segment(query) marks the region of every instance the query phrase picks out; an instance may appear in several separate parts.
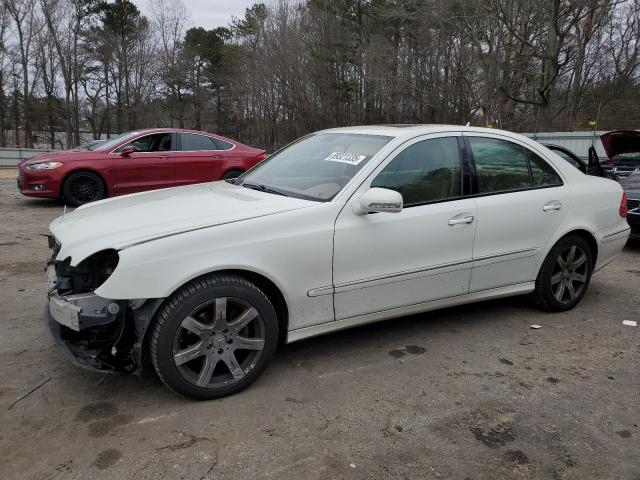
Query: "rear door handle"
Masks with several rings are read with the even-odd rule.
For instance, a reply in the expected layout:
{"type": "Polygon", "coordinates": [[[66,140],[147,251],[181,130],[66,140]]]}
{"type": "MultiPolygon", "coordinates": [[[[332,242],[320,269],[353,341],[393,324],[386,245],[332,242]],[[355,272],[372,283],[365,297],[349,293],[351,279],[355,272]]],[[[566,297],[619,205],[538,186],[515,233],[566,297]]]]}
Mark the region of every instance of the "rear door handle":
{"type": "Polygon", "coordinates": [[[558,201],[552,201],[550,202],[549,202],[543,206],[543,211],[547,211],[560,210],[562,207],[562,203],[558,201]]]}
{"type": "Polygon", "coordinates": [[[455,217],[449,220],[448,225],[453,226],[463,224],[469,224],[473,222],[474,218],[475,217],[470,215],[470,216],[463,217],[461,218],[457,218],[455,217]]]}

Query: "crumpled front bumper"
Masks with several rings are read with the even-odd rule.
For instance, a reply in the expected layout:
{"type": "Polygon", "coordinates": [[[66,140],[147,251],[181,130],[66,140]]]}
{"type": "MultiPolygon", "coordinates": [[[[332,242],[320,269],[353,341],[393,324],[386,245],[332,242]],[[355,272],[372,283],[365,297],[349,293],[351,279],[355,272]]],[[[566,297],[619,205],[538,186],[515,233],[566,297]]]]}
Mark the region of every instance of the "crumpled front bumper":
{"type": "MultiPolygon", "coordinates": [[[[122,372],[141,374],[143,369],[144,341],[147,329],[164,299],[152,299],[144,303],[140,308],[132,310],[127,307],[127,301],[117,301],[121,311],[115,315],[108,313],[105,319],[105,311],[100,309],[86,310],[81,309],[78,317],[79,329],[74,329],[60,323],[52,314],[50,301],[44,309],[43,321],[59,349],[78,367],[94,371],[107,373],[122,372]]],[[[85,306],[90,305],[94,306],[96,301],[115,303],[97,296],[98,300],[92,299],[92,303],[79,304],[85,306]]],[[[73,305],[67,305],[63,302],[64,307],[74,311],[73,305]]],[[[58,299],[71,298],[71,297],[57,297],[58,299]]]]}
{"type": "Polygon", "coordinates": [[[120,370],[116,346],[122,338],[125,325],[125,316],[126,302],[119,302],[102,298],[92,293],[63,296],[58,295],[57,291],[52,289],[50,293],[49,300],[44,313],[44,322],[60,350],[77,366],[95,371],[108,372],[120,370]]]}
{"type": "Polygon", "coordinates": [[[97,372],[111,373],[115,373],[116,370],[100,362],[96,362],[91,356],[85,356],[81,355],[76,351],[72,351],[70,347],[70,343],[63,338],[63,333],[62,329],[66,328],[57,322],[50,313],[48,304],[44,307],[43,318],[43,322],[52,336],[56,345],[75,366],[97,372]]]}

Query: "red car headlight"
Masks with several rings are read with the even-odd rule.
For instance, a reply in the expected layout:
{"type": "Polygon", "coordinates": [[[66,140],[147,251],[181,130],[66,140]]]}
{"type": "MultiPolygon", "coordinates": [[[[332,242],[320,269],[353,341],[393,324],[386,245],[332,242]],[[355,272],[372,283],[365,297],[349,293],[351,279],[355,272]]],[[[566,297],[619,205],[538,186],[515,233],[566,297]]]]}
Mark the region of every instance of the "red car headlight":
{"type": "Polygon", "coordinates": [[[31,164],[26,166],[26,169],[30,171],[43,170],[49,170],[58,168],[64,165],[63,164],[62,162],[40,162],[42,163],[37,163],[31,164]]]}

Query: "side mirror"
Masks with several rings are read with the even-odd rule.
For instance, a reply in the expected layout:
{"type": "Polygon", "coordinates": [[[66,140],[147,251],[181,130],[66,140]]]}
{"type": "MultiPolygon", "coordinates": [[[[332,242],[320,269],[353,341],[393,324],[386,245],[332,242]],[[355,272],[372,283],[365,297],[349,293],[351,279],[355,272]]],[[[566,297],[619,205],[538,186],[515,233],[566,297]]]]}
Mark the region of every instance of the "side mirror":
{"type": "Polygon", "coordinates": [[[121,152],[121,156],[126,157],[127,157],[136,151],[133,146],[129,145],[128,145],[124,147],[121,152]]]}
{"type": "Polygon", "coordinates": [[[401,194],[393,190],[373,187],[366,192],[353,204],[354,213],[358,215],[365,215],[369,213],[380,212],[386,212],[391,213],[400,212],[403,207],[403,199],[401,194]]]}

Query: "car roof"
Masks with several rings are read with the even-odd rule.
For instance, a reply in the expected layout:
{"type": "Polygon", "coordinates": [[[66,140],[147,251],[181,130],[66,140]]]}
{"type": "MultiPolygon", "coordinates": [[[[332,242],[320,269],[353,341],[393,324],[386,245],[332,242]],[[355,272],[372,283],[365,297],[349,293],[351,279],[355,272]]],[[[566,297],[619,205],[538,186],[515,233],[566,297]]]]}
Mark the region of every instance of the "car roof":
{"type": "Polygon", "coordinates": [[[188,133],[212,136],[223,141],[229,142],[236,145],[236,147],[249,148],[253,148],[255,147],[250,147],[238,141],[213,132],[199,130],[185,129],[181,128],[162,127],[154,128],[138,129],[130,131],[140,135],[158,133],[188,133]]]}
{"type": "Polygon", "coordinates": [[[382,124],[376,125],[341,127],[322,130],[323,133],[347,133],[369,135],[378,135],[394,137],[414,137],[417,135],[444,132],[471,132],[484,133],[503,134],[511,137],[526,138],[516,133],[497,129],[447,124],[382,124]]]}
{"type": "Polygon", "coordinates": [[[189,133],[204,134],[218,136],[220,136],[216,134],[211,132],[196,130],[179,128],[161,127],[156,128],[152,128],[140,129],[132,130],[138,133],[159,133],[168,132],[189,133]]]}

